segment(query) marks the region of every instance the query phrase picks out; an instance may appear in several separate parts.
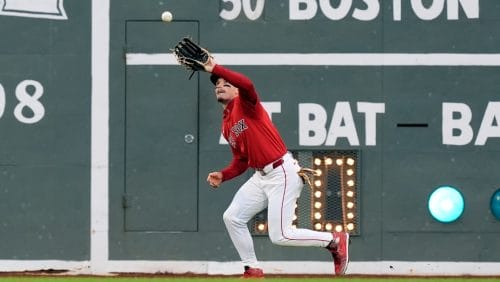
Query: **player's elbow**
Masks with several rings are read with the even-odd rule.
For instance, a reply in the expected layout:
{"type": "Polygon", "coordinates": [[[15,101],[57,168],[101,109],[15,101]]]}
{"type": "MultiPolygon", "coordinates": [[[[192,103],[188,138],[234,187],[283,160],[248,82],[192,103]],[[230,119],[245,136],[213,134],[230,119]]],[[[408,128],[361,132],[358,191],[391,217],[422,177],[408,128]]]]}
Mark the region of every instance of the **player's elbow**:
{"type": "Polygon", "coordinates": [[[240,82],[239,88],[241,88],[248,92],[254,92],[256,91],[253,83],[252,80],[248,79],[242,79],[240,82]]]}

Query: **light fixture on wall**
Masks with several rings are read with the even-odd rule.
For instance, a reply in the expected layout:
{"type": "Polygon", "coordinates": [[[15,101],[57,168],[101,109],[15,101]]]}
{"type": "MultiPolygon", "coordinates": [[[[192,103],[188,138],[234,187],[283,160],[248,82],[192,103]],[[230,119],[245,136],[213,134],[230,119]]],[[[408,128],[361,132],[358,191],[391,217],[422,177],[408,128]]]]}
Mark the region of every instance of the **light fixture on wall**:
{"type": "Polygon", "coordinates": [[[490,203],[490,208],[491,212],[496,219],[500,220],[500,189],[499,189],[492,195],[490,203]]]}
{"type": "Polygon", "coordinates": [[[449,186],[441,186],[434,190],[429,197],[428,202],[428,208],[431,215],[434,219],[438,221],[443,223],[447,223],[452,222],[458,219],[462,214],[464,210],[464,199],[461,193],[456,188],[449,186]]]}
{"type": "MultiPolygon", "coordinates": [[[[360,167],[359,150],[327,150],[323,151],[311,150],[291,152],[301,167],[310,168],[315,172],[310,178],[310,189],[304,189],[301,196],[298,200],[292,222],[292,228],[305,228],[319,231],[334,232],[348,231],[351,235],[360,235],[359,197],[360,167]]],[[[267,210],[255,216],[253,220],[254,226],[252,235],[267,235],[267,210]]]]}

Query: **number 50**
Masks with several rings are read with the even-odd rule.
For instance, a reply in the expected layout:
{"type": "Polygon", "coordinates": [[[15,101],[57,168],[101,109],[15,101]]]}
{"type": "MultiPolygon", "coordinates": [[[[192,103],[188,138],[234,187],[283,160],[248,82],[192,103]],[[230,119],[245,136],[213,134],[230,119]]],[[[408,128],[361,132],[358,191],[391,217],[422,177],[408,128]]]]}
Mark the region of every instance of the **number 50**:
{"type": "MultiPolygon", "coordinates": [[[[41,120],[45,114],[45,110],[44,107],[38,99],[42,96],[44,90],[42,85],[40,82],[33,80],[24,80],[18,84],[15,91],[15,95],[19,102],[14,109],[14,115],[16,119],[23,123],[30,124],[35,123],[41,120]],[[23,111],[23,110],[28,107],[33,114],[27,117],[23,111]],[[29,92],[28,88],[32,88],[29,92]]],[[[2,85],[0,83],[0,118],[3,116],[5,108],[6,102],[6,98],[5,91],[2,85]]]]}
{"type": "Polygon", "coordinates": [[[232,4],[232,6],[230,10],[223,9],[220,13],[220,17],[226,20],[234,20],[240,15],[242,8],[246,17],[251,20],[255,20],[259,18],[262,14],[265,3],[265,0],[255,0],[256,4],[253,10],[251,4],[252,0],[221,0],[226,3],[228,2],[232,4]]]}

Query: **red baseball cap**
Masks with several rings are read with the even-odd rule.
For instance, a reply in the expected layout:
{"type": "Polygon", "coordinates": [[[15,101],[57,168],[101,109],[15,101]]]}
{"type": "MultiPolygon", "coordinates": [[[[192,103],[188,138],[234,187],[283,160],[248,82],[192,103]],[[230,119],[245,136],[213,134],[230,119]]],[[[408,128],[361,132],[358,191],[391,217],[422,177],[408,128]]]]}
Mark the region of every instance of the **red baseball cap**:
{"type": "Polygon", "coordinates": [[[220,77],[214,74],[211,74],[210,76],[210,80],[215,86],[217,82],[217,81],[220,77]]]}

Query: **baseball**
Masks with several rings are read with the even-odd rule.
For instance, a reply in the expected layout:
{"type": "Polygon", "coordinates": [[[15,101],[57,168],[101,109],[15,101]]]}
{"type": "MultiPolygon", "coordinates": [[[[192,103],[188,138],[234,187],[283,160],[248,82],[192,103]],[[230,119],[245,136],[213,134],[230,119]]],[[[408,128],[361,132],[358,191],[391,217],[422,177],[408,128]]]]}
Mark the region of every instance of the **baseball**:
{"type": "Polygon", "coordinates": [[[173,18],[173,16],[171,12],[170,11],[166,11],[162,13],[161,17],[162,21],[167,22],[171,22],[173,18]]]}

